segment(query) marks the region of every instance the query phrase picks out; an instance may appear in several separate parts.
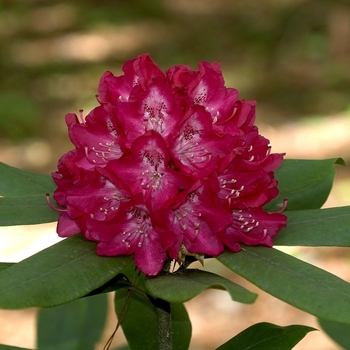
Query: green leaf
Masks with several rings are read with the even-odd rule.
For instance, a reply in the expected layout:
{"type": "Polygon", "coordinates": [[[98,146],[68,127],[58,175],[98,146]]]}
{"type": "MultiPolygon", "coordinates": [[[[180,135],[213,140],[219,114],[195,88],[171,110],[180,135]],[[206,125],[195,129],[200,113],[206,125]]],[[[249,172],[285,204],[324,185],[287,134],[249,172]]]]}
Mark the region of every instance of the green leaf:
{"type": "Polygon", "coordinates": [[[50,175],[36,173],[21,169],[10,166],[0,162],[0,196],[5,197],[20,197],[44,194],[48,192],[51,193],[56,189],[56,186],[50,175]]]}
{"type": "Polygon", "coordinates": [[[302,310],[319,317],[345,323],[350,323],[350,284],[327,272],[284,253],[272,248],[262,247],[250,247],[244,246],[240,252],[234,253],[226,251],[217,257],[218,260],[230,269],[277,298],[282,300],[302,310]]]}
{"type": "Polygon", "coordinates": [[[19,347],[12,346],[0,344],[0,350],[31,350],[31,349],[19,347]]]}
{"type": "Polygon", "coordinates": [[[272,212],[280,209],[284,199],[288,199],[287,210],[319,209],[327,199],[333,184],[335,173],[334,165],[339,164],[344,165],[344,161],[339,158],[331,158],[333,159],[317,160],[285,159],[280,166],[275,172],[275,177],[278,181],[278,187],[280,191],[279,195],[266,206],[265,209],[272,212]]]}
{"type": "Polygon", "coordinates": [[[37,338],[38,350],[94,350],[96,343],[100,340],[104,327],[107,315],[107,298],[106,293],[94,296],[76,300],[72,302],[52,308],[44,309],[39,309],[37,324],[37,338]]]}
{"type": "Polygon", "coordinates": [[[0,263],[0,272],[5,269],[6,269],[11,266],[16,264],[14,263],[0,263]]]}
{"type": "Polygon", "coordinates": [[[274,239],[274,245],[297,246],[350,246],[350,236],[349,232],[350,222],[350,206],[333,208],[285,212],[288,218],[287,225],[286,227],[282,229],[274,239]]]}
{"type": "Polygon", "coordinates": [[[50,175],[40,174],[16,168],[0,163],[0,226],[31,224],[35,224],[47,222],[57,221],[59,213],[51,209],[46,202],[46,193],[54,193],[56,186],[50,175]]]}
{"type": "Polygon", "coordinates": [[[253,303],[258,295],[247,290],[241,286],[231,281],[220,276],[206,271],[194,269],[185,269],[174,273],[165,273],[161,274],[156,277],[148,277],[145,281],[145,285],[148,292],[154,297],[160,298],[169,302],[178,303],[186,302],[202,292],[210,288],[225,290],[228,292],[233,300],[244,303],[253,303]]]}
{"type": "MultiPolygon", "coordinates": [[[[128,278],[122,273],[121,273],[111,279],[101,286],[94,290],[90,292],[87,296],[99,294],[112,292],[122,288],[127,288],[131,286],[133,286],[132,285],[128,278]]],[[[132,265],[134,264],[129,264],[132,265]]]]}
{"type": "Polygon", "coordinates": [[[9,309],[25,308],[34,306],[43,307],[50,307],[62,304],[82,297],[105,284],[123,270],[132,260],[132,256],[108,257],[101,257],[96,255],[96,243],[85,240],[81,235],[75,235],[60,242],[0,272],[0,308],[9,309]]]}
{"type": "Polygon", "coordinates": [[[216,350],[230,350],[234,349],[245,350],[288,350],[293,348],[299,341],[303,339],[308,332],[316,330],[314,328],[298,325],[294,325],[283,327],[264,322],[256,324],[246,329],[230,340],[218,348],[216,350]]]}
{"type": "Polygon", "coordinates": [[[179,303],[171,303],[172,320],[172,324],[173,348],[175,350],[188,349],[190,343],[192,332],[192,328],[190,320],[186,309],[183,304],[179,303]]]}
{"type": "Polygon", "coordinates": [[[318,318],[318,322],[322,328],[325,333],[337,343],[345,349],[350,349],[350,339],[349,335],[350,331],[350,324],[346,324],[338,322],[318,318]]]}
{"type": "Polygon", "coordinates": [[[45,192],[44,194],[38,195],[27,196],[12,198],[0,198],[0,226],[25,225],[37,224],[49,222],[53,222],[58,220],[59,213],[48,206],[46,199],[45,192]]]}
{"type": "MultiPolygon", "coordinates": [[[[132,292],[125,316],[122,322],[122,328],[129,345],[130,349],[137,349],[151,350],[159,348],[158,333],[158,313],[156,303],[158,301],[147,298],[146,294],[142,295],[132,292]]],[[[171,310],[172,328],[172,341],[174,350],[188,349],[191,337],[192,327],[185,307],[180,303],[170,303],[171,310]]],[[[115,291],[115,303],[116,311],[119,320],[121,317],[121,312],[124,307],[128,291],[126,288],[115,291]]],[[[138,284],[138,288],[144,289],[142,276],[138,284]]]]}

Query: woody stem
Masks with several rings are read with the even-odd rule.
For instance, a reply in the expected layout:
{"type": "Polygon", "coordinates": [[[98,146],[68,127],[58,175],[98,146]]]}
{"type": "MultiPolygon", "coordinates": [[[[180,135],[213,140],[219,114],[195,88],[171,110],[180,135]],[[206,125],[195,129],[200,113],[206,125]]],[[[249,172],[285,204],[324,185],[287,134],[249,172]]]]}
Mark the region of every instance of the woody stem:
{"type": "Polygon", "coordinates": [[[172,350],[172,328],[171,311],[171,307],[170,303],[163,300],[157,300],[158,328],[159,350],[172,350]]]}

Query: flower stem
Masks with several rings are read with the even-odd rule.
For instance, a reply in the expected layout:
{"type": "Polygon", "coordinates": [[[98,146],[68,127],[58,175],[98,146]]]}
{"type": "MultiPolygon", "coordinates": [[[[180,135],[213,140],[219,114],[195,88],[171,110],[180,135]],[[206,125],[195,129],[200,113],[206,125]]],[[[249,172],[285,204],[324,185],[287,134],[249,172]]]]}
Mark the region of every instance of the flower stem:
{"type": "Polygon", "coordinates": [[[163,300],[157,299],[158,327],[159,350],[172,350],[172,327],[171,312],[171,308],[170,303],[163,300]]]}

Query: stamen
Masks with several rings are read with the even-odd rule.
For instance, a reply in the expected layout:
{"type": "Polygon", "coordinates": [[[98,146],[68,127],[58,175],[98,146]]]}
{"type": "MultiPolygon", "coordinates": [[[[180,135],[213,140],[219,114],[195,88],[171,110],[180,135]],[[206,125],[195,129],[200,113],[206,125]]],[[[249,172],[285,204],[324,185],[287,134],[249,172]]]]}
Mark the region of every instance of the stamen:
{"type": "Polygon", "coordinates": [[[83,114],[83,109],[80,109],[79,112],[79,118],[82,125],[83,123],[84,125],[85,121],[83,114]]]}
{"type": "Polygon", "coordinates": [[[50,194],[48,193],[46,193],[46,199],[47,203],[51,209],[55,210],[55,211],[63,213],[68,211],[66,210],[68,209],[63,209],[55,207],[54,207],[50,201],[50,194]]]}
{"type": "Polygon", "coordinates": [[[288,199],[284,199],[283,201],[283,205],[281,209],[276,212],[277,213],[281,213],[286,209],[288,201],[288,199]]]}

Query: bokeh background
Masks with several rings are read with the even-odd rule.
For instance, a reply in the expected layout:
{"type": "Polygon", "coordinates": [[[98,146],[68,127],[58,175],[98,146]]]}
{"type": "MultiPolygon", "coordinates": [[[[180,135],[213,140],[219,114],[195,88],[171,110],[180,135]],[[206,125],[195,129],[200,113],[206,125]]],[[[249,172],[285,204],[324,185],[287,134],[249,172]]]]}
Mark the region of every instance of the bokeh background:
{"type": "MultiPolygon", "coordinates": [[[[86,115],[97,104],[95,97],[100,76],[108,69],[118,76],[123,62],[147,51],[162,69],[181,63],[195,67],[199,61],[220,62],[227,86],[238,88],[241,98],[257,100],[257,123],[263,135],[270,138],[274,152],[285,152],[288,158],[310,158],[341,157],[350,162],[350,2],[346,0],[267,0],[263,1],[205,0],[78,0],[60,1],[38,0],[0,0],[0,161],[23,168],[48,173],[55,170],[58,158],[72,147],[68,139],[64,118],[66,113],[84,109],[86,115]]],[[[190,349],[213,349],[251,324],[263,321],[284,325],[295,323],[317,326],[314,318],[259,291],[258,301],[252,306],[244,306],[230,301],[224,292],[207,291],[187,305],[193,325],[193,341],[190,349]]],[[[0,257],[2,261],[17,261],[57,241],[54,224],[0,229],[0,257]]],[[[0,343],[35,348],[35,309],[21,311],[0,311],[0,343]]],[[[347,249],[311,248],[288,251],[350,281],[349,254],[347,249]]],[[[349,170],[340,166],[334,188],[326,206],[350,205],[349,170]]],[[[340,350],[338,346],[320,332],[312,332],[295,349],[340,350]]],[[[259,290],[210,261],[207,267],[244,284],[255,292],[259,290]]],[[[115,322],[112,315],[106,330],[106,340],[115,322]]],[[[118,334],[115,344],[123,342],[122,335],[118,334]]]]}

